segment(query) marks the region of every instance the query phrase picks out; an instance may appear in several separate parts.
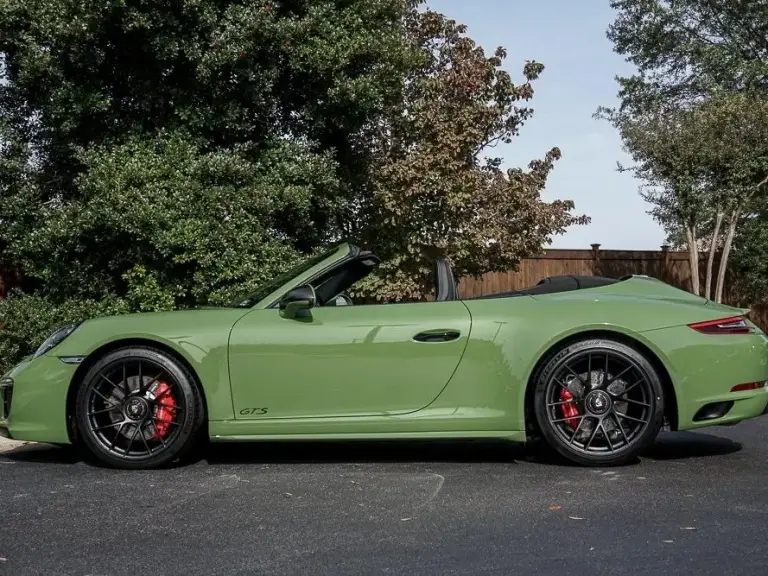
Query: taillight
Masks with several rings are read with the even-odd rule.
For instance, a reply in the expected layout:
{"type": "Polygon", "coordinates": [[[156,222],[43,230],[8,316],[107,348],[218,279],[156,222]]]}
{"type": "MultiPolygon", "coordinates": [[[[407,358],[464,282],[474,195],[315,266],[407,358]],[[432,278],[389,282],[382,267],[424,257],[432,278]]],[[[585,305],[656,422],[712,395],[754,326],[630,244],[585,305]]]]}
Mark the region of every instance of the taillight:
{"type": "Polygon", "coordinates": [[[753,332],[753,328],[747,324],[746,319],[741,316],[735,316],[721,319],[711,320],[689,324],[689,327],[703,334],[748,334],[753,332]]]}

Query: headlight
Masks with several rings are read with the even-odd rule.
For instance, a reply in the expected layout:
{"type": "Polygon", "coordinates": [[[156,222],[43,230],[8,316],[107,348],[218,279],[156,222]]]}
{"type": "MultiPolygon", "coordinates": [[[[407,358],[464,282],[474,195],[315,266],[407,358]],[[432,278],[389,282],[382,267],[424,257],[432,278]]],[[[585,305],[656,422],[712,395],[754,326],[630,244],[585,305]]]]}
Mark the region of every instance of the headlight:
{"type": "Polygon", "coordinates": [[[46,353],[55,347],[73,332],[76,330],[79,325],[77,322],[72,324],[68,324],[58,328],[41,344],[33,355],[34,359],[46,353]]]}

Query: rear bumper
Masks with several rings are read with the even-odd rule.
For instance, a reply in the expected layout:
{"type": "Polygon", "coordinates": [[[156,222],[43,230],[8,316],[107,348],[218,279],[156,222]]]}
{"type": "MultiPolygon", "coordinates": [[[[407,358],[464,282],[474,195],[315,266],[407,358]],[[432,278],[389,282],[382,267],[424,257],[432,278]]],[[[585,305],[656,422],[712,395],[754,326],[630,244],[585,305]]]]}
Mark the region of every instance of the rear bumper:
{"type": "Polygon", "coordinates": [[[768,388],[764,388],[752,394],[738,393],[725,394],[716,398],[708,398],[702,401],[697,401],[692,408],[694,412],[692,420],[685,428],[690,429],[706,426],[732,424],[740,421],[765,415],[768,411],[768,388]],[[709,417],[705,417],[709,411],[709,417]]]}
{"type": "Polygon", "coordinates": [[[752,383],[766,383],[768,379],[768,338],[761,334],[737,335],[706,335],[697,333],[686,326],[644,332],[643,336],[647,337],[662,360],[673,384],[677,409],[677,430],[686,430],[709,426],[734,423],[763,415],[768,413],[768,388],[764,384],[761,388],[732,391],[737,386],[752,383]]]}

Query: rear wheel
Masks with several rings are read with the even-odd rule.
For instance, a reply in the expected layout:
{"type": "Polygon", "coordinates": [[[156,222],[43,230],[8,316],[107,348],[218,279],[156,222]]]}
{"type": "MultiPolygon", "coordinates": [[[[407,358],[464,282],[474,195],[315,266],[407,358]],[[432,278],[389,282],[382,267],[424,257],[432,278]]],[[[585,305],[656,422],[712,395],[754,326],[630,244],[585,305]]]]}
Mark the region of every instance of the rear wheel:
{"type": "Polygon", "coordinates": [[[578,464],[590,466],[624,464],[634,459],[653,442],[662,426],[664,408],[662,388],[660,378],[653,366],[643,354],[626,344],[608,339],[589,339],[570,344],[558,351],[544,364],[535,382],[534,409],[539,429],[547,443],[562,456],[578,464]]]}
{"type": "Polygon", "coordinates": [[[200,396],[192,376],[176,359],[161,351],[148,347],[137,346],[116,350],[99,359],[88,371],[78,387],[75,408],[75,420],[82,445],[103,464],[116,468],[139,469],[159,467],[187,456],[197,445],[200,437],[204,412],[200,396]]]}

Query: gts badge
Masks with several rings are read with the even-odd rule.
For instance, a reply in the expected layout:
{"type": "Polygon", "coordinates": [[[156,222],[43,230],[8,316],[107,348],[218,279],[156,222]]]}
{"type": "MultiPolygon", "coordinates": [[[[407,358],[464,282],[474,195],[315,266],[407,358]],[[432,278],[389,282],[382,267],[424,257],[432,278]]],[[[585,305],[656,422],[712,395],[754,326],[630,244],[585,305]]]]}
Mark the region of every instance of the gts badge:
{"type": "Polygon", "coordinates": [[[239,411],[239,414],[245,416],[253,416],[264,415],[268,413],[268,408],[244,408],[239,411]]]}

